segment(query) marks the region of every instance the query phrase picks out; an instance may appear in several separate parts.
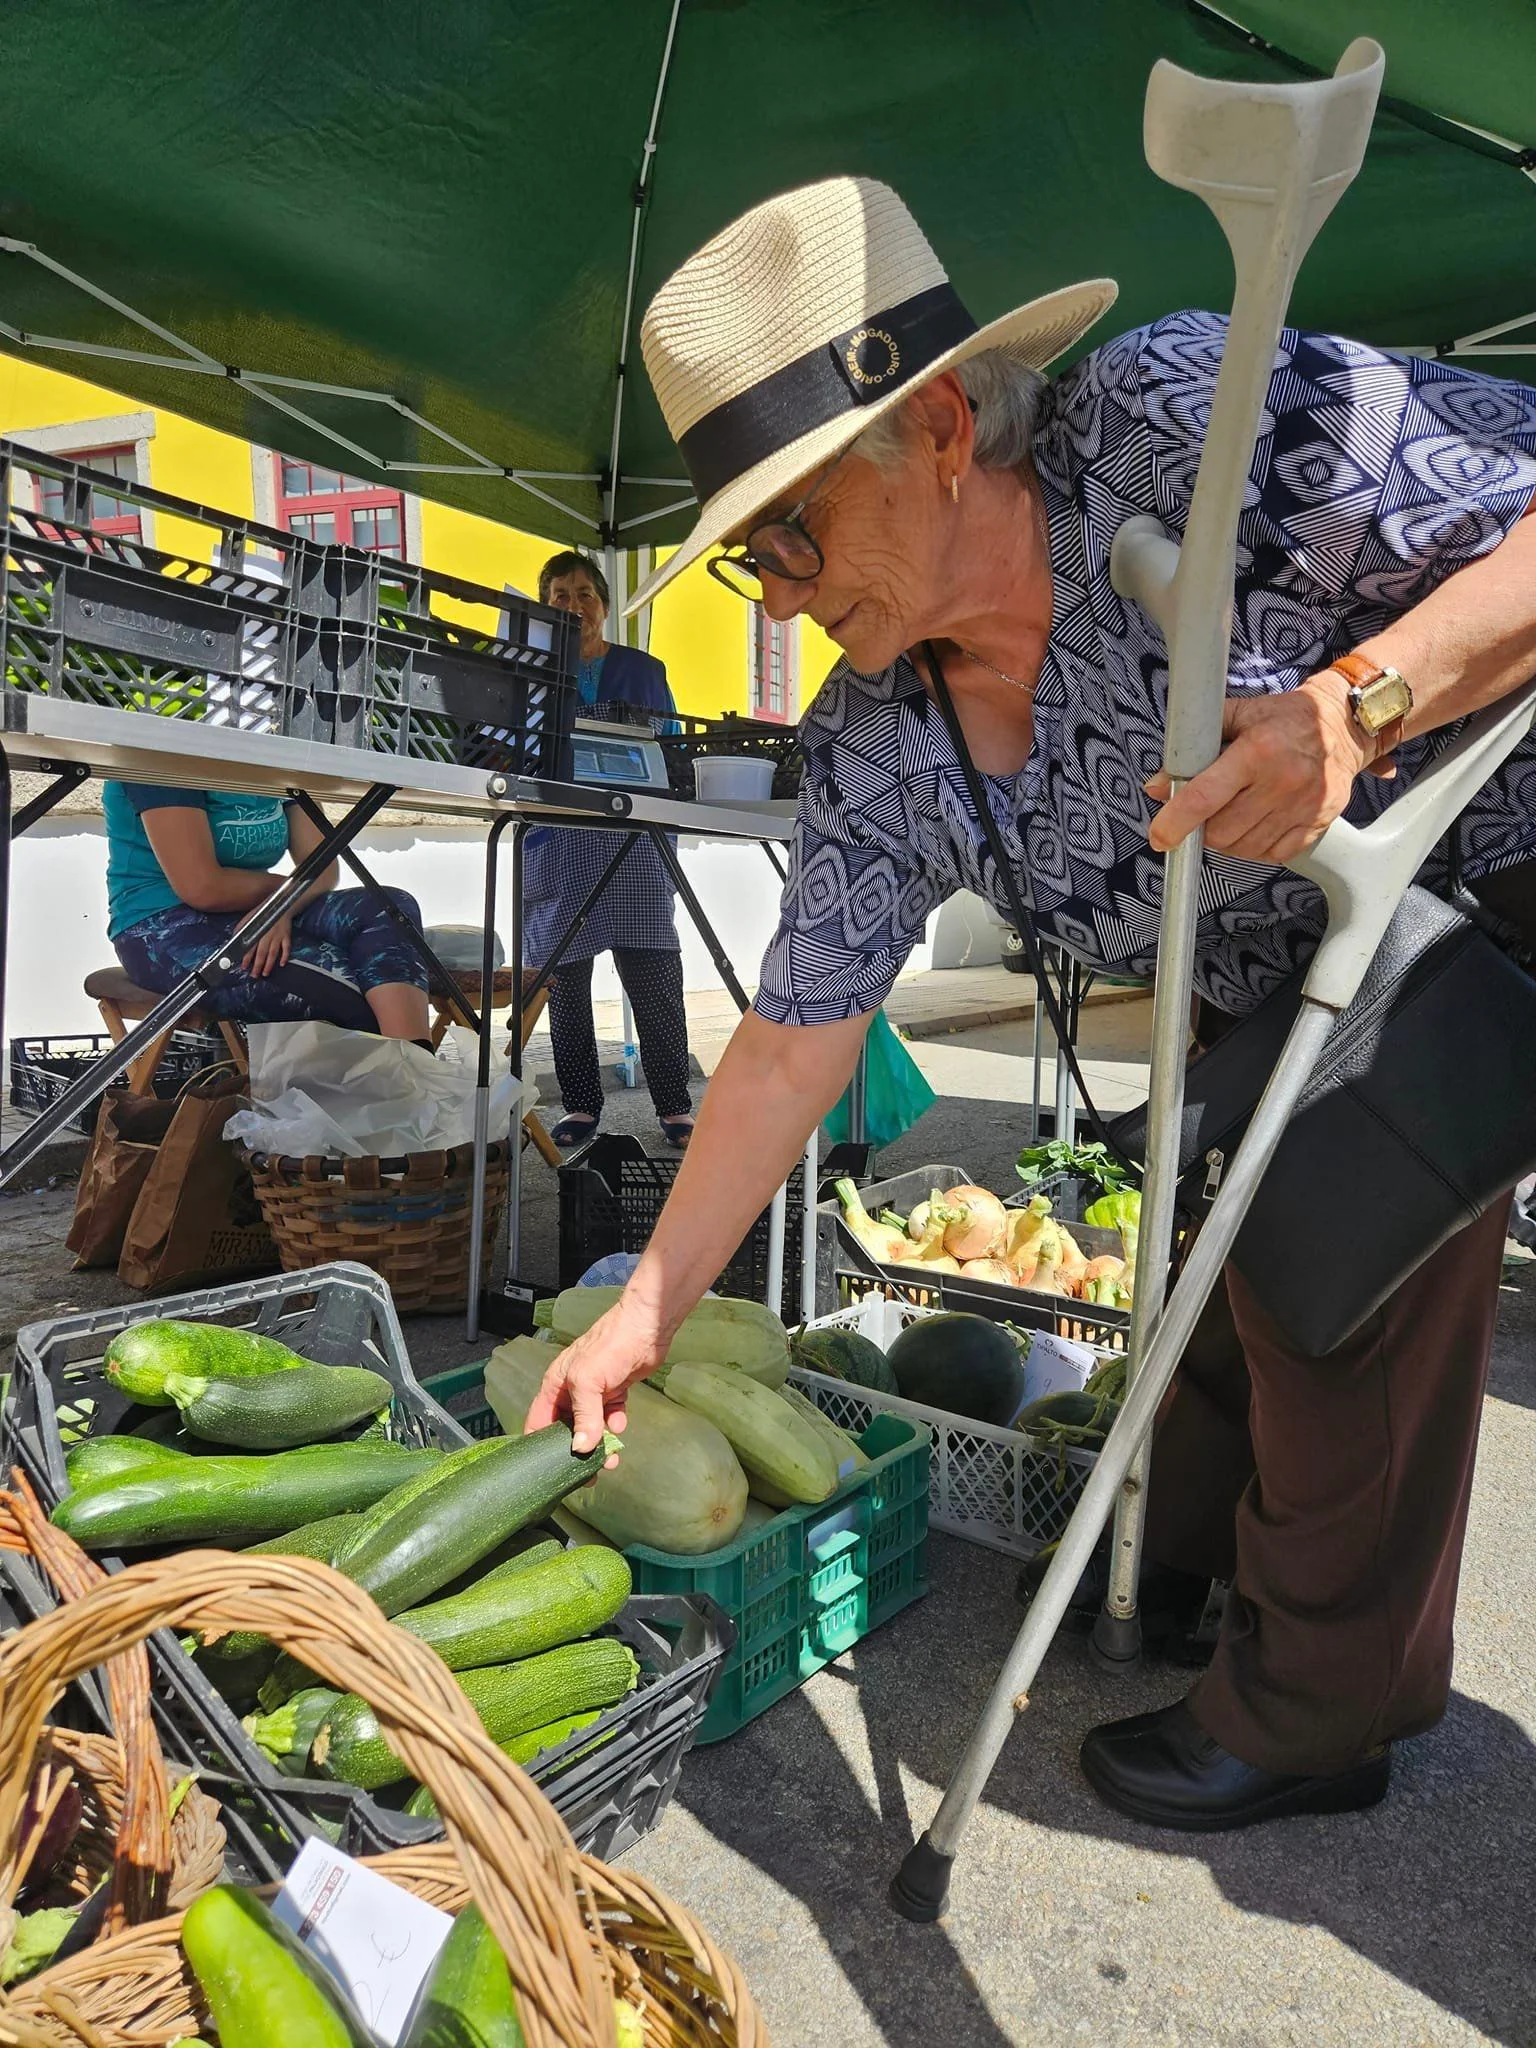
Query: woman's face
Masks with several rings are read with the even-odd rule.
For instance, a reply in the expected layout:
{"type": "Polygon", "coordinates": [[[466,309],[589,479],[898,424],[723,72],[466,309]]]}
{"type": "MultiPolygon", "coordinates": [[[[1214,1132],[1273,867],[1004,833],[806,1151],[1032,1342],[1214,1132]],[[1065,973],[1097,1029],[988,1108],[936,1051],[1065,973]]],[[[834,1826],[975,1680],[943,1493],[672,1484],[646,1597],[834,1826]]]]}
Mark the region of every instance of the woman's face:
{"type": "Polygon", "coordinates": [[[580,568],[551,579],[545,601],[552,607],[575,613],[581,621],[581,642],[583,654],[589,656],[596,652],[602,641],[607,607],[589,572],[580,568]]]}
{"type": "MultiPolygon", "coordinates": [[[[932,453],[919,436],[909,434],[901,462],[893,469],[879,469],[856,454],[843,461],[801,517],[825,557],[821,572],[811,581],[797,582],[762,573],[763,603],[770,616],[781,621],[806,613],[843,649],[853,667],[866,675],[881,672],[921,638],[944,632],[944,555],[949,533],[941,515],[951,506],[948,492],[938,487],[932,453]]],[[[807,494],[804,483],[760,518],[783,512],[807,494]]]]}

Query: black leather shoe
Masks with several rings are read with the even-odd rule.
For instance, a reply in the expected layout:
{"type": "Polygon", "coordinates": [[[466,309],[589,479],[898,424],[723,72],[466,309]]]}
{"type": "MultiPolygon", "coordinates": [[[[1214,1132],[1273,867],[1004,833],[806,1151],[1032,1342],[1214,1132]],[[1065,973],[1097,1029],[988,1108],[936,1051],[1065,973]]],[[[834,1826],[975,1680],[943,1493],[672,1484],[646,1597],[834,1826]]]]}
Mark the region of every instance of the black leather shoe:
{"type": "MultiPolygon", "coordinates": [[[[1214,1644],[1194,1642],[1212,1583],[1206,1579],[1151,1562],[1142,1569],[1138,1589],[1138,1612],[1144,1649],[1152,1654],[1166,1654],[1182,1664],[1202,1665],[1209,1662],[1214,1644]]],[[[1090,1635],[1108,1592],[1109,1570],[1107,1547],[1096,1548],[1076,1587],[1060,1625],[1062,1633],[1090,1635]]],[[[1017,1598],[1029,1606],[1040,1588],[1055,1548],[1025,1563],[1017,1580],[1017,1598]]]]}
{"type": "Polygon", "coordinates": [[[1391,1748],[1385,1747],[1342,1772],[1323,1776],[1291,1775],[1264,1770],[1240,1761],[1202,1730],[1182,1699],[1165,1709],[1102,1725],[1089,1733],[1081,1748],[1082,1769],[1099,1797],[1119,1812],[1150,1825],[1192,1832],[1229,1830],[1288,1816],[1356,1811],[1376,1804],[1389,1789],[1391,1748]]]}

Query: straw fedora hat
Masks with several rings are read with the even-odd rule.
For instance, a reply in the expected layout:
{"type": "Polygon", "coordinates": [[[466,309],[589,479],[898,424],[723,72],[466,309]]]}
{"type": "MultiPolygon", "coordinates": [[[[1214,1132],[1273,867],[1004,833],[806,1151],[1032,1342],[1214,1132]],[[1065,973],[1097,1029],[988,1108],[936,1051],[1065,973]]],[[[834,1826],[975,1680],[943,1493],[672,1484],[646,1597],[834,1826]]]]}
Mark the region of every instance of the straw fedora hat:
{"type": "Polygon", "coordinates": [[[833,456],[926,380],[984,350],[1003,349],[1039,369],[1070,347],[1114,302],[1118,286],[1099,278],[1057,290],[979,328],[962,304],[916,221],[892,188],[864,177],[837,177],[780,194],[736,219],[682,265],[655,294],[642,323],[641,350],[668,427],[678,444],[701,507],[694,529],[673,556],[639,587],[626,610],[637,610],[691,563],[833,456]]]}

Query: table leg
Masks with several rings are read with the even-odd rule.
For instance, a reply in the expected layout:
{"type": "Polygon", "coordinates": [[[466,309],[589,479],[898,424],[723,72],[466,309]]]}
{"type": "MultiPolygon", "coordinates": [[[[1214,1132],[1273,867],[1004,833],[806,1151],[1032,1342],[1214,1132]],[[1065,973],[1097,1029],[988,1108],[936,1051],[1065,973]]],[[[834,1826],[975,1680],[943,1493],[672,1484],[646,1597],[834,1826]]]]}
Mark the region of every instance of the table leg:
{"type": "MultiPolygon", "coordinates": [[[[496,885],[500,835],[515,818],[510,812],[495,818],[487,835],[483,914],[482,1005],[477,1021],[478,1049],[474,1106],[471,1217],[466,1313],[466,1339],[472,1343],[479,1337],[489,1128],[490,1067],[492,1050],[496,885]]],[[[520,1090],[509,1121],[508,1205],[520,1197],[521,1113],[521,980],[519,951],[513,955],[514,1004],[511,1023],[512,1069],[520,1090]]],[[[514,835],[514,864],[519,884],[521,839],[514,835]]]]}
{"type": "MultiPolygon", "coordinates": [[[[479,1019],[456,979],[428,943],[425,934],[391,898],[353,849],[344,846],[339,857],[352,871],[364,887],[377,897],[388,916],[427,965],[430,977],[435,977],[436,985],[450,995],[462,1019],[473,1029],[479,1030],[479,1019]]],[[[321,832],[328,830],[328,821],[320,807],[306,792],[294,789],[290,797],[321,832]]],[[[482,981],[482,1000],[487,1000],[492,983],[482,981]]]]}
{"type": "MultiPolygon", "coordinates": [[[[0,1156],[0,1186],[6,1185],[79,1111],[104,1093],[114,1076],[129,1067],[146,1048],[234,972],[242,955],[285,914],[291,904],[396,793],[393,785],[374,785],[323,838],[321,844],[298,864],[278,889],[250,914],[226,943],[172,989],[152,1012],[49,1105],[0,1156]]],[[[5,774],[4,808],[9,809],[9,771],[5,774]]],[[[0,911],[9,891],[0,888],[0,911]]],[[[0,956],[0,992],[3,988],[3,960],[0,956]]],[[[3,839],[8,860],[9,833],[3,839]]]]}

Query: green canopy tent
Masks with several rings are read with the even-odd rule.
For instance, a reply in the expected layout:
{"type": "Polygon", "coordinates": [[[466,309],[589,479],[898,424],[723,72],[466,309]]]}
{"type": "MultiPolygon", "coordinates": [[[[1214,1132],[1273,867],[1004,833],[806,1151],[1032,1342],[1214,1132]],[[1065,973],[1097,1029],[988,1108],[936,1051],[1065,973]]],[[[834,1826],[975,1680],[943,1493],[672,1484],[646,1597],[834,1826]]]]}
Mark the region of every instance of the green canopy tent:
{"type": "Polygon", "coordinates": [[[636,331],[646,301],[674,265],[732,216],[777,188],[841,171],[878,175],[903,192],[979,320],[1084,274],[1117,275],[1122,299],[1092,341],[1181,305],[1229,303],[1228,257],[1197,201],[1155,180],[1141,155],[1141,100],[1158,56],[1210,74],[1274,80],[1330,69],[1351,34],[1371,33],[1388,48],[1387,92],[1367,161],[1303,274],[1292,317],[1509,375],[1536,375],[1536,15],[1526,1],[1230,0],[1237,19],[1187,0],[960,0],[586,0],[324,0],[11,1],[0,95],[0,345],[245,437],[568,540],[623,549],[675,540],[690,520],[692,496],[641,367],[636,331]]]}

